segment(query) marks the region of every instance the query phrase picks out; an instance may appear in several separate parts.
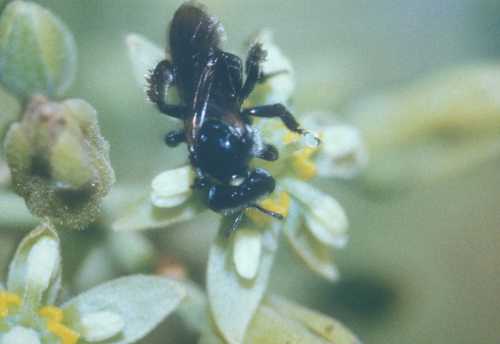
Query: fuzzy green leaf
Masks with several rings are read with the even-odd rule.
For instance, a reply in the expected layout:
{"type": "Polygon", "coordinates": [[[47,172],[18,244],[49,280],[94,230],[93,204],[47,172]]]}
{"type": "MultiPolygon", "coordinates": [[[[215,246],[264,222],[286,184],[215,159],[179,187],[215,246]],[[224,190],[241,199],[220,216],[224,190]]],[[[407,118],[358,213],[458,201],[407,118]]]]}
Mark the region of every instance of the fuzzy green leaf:
{"type": "Polygon", "coordinates": [[[233,260],[233,247],[234,235],[228,238],[224,234],[228,227],[228,221],[223,221],[217,237],[210,250],[207,271],[207,286],[210,308],[215,323],[222,336],[230,343],[242,343],[248,326],[264,295],[268,282],[277,247],[277,239],[281,224],[273,222],[272,227],[264,232],[264,245],[257,274],[253,280],[242,279],[237,272],[233,260]]]}
{"type": "Polygon", "coordinates": [[[69,324],[78,327],[84,315],[105,311],[109,311],[119,315],[124,322],[123,330],[119,335],[101,343],[110,344],[124,344],[133,343],[143,337],[156,327],[161,321],[177,307],[185,296],[185,292],[181,285],[175,281],[160,277],[136,275],[117,279],[94,288],[65,303],[62,307],[69,324]]]}

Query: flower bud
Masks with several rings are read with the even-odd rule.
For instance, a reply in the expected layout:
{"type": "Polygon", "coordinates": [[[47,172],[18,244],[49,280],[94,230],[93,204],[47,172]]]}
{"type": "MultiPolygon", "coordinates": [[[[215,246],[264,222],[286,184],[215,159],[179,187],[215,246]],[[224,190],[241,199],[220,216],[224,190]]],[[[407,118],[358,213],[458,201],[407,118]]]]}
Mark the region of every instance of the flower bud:
{"type": "Polygon", "coordinates": [[[273,32],[269,30],[262,30],[255,35],[251,41],[252,44],[259,43],[266,52],[266,58],[262,65],[262,70],[263,74],[266,78],[264,82],[258,84],[248,100],[246,105],[257,105],[279,103],[288,103],[295,89],[295,82],[293,66],[288,58],[282,52],[278,45],[275,44],[273,37],[273,32]]]}
{"type": "Polygon", "coordinates": [[[28,107],[21,122],[12,125],[6,136],[5,145],[7,161],[11,170],[15,191],[24,198],[32,213],[41,217],[50,217],[56,224],[79,228],[94,220],[98,212],[100,199],[105,196],[114,180],[114,174],[109,161],[109,146],[99,132],[96,113],[92,106],[82,100],[72,99],[61,103],[49,102],[43,97],[34,97],[28,107]]]}
{"type": "Polygon", "coordinates": [[[5,91],[4,88],[0,87],[0,140],[3,139],[6,132],[11,123],[15,121],[19,118],[21,111],[21,107],[17,99],[5,91]]]}
{"type": "Polygon", "coordinates": [[[39,93],[49,96],[57,96],[66,90],[74,79],[76,68],[76,48],[73,36],[63,23],[49,11],[34,3],[17,0],[7,4],[0,18],[0,81],[13,93],[24,98],[39,93]]]}

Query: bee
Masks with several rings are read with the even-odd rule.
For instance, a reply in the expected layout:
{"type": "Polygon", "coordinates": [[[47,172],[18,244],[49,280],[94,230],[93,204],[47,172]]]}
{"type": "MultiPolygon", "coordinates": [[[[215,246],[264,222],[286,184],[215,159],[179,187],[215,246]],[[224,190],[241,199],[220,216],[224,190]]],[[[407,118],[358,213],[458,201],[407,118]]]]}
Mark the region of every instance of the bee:
{"type": "Polygon", "coordinates": [[[252,117],[279,118],[290,131],[301,134],[307,133],[283,104],[275,104],[246,108],[241,107],[257,85],[273,75],[263,75],[262,64],[266,57],[266,52],[260,43],[254,43],[249,50],[244,69],[242,60],[238,56],[222,50],[221,43],[224,30],[218,19],[208,14],[204,6],[191,1],[179,6],[170,24],[169,37],[169,50],[171,58],[163,60],[156,65],[148,79],[147,97],[157,106],[159,112],[183,121],[182,129],[171,131],[165,137],[166,144],[172,148],[186,142],[190,162],[196,174],[193,188],[199,191],[208,208],[225,216],[232,216],[229,233],[237,228],[246,208],[254,208],[265,214],[277,219],[283,219],[283,215],[261,207],[257,202],[274,191],[276,184],[270,173],[263,168],[250,168],[252,158],[274,161],[279,158],[278,150],[273,145],[263,142],[257,130],[252,127],[252,117]],[[169,87],[176,87],[180,98],[180,104],[171,104],[166,102],[166,93],[169,87]]]}

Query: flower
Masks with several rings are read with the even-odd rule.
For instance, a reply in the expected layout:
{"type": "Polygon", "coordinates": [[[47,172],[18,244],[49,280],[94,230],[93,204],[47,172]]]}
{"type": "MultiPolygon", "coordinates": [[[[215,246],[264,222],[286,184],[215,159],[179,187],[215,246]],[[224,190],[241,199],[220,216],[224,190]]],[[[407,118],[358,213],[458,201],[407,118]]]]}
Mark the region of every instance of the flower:
{"type": "MultiPolygon", "coordinates": [[[[353,127],[335,122],[334,116],[323,113],[308,113],[299,118],[305,128],[314,130],[323,142],[318,146],[315,135],[309,134],[302,136],[291,132],[278,120],[256,120],[254,126],[262,139],[278,148],[280,157],[276,162],[255,161],[255,165],[266,169],[275,177],[277,184],[276,190],[266,199],[261,201],[262,206],[286,216],[286,221],[277,221],[252,209],[247,210],[238,230],[229,237],[225,234],[232,217],[224,217],[217,237],[210,250],[207,271],[207,289],[211,313],[220,332],[229,343],[241,343],[245,337],[246,331],[264,296],[279,240],[280,233],[284,231],[293,249],[310,268],[329,280],[334,280],[338,275],[332,256],[332,250],[346,245],[348,221],[343,209],[331,196],[317,189],[309,183],[315,176],[348,178],[353,177],[366,162],[366,155],[359,132],[353,127]]],[[[195,176],[190,164],[161,173],[153,181],[151,194],[114,223],[114,230],[137,230],[151,228],[160,228],[192,219],[207,209],[202,203],[198,194],[191,187],[195,176]]],[[[268,53],[263,68],[266,74],[277,74],[260,85],[247,101],[246,106],[273,102],[288,103],[294,88],[293,70],[290,62],[273,42],[269,31],[263,31],[255,37],[268,53]]],[[[127,42],[136,75],[143,75],[161,58],[160,49],[137,34],[128,36],[127,42]]]]}
{"type": "MultiPolygon", "coordinates": [[[[250,324],[246,335],[242,343],[248,344],[281,343],[325,343],[348,344],[361,344],[360,340],[340,322],[330,317],[297,304],[277,295],[267,295],[257,309],[250,324]]],[[[192,283],[184,282],[188,295],[185,302],[179,307],[176,313],[193,332],[200,333],[200,343],[225,343],[220,334],[214,327],[212,319],[207,314],[208,300],[200,289],[192,283]]]]}
{"type": "Polygon", "coordinates": [[[69,99],[62,102],[53,102],[42,96],[34,96],[25,110],[21,121],[12,124],[6,135],[4,144],[7,162],[9,166],[14,190],[25,199],[27,206],[35,216],[48,217],[57,225],[74,228],[81,228],[95,220],[99,212],[101,199],[107,194],[115,179],[109,159],[109,145],[102,136],[97,121],[97,113],[91,105],[81,99],[69,99]]]}
{"type": "Polygon", "coordinates": [[[43,224],[26,236],[20,244],[10,265],[6,286],[0,285],[0,344],[31,344],[50,343],[75,344],[80,342],[91,343],[131,343],[137,341],[150,331],[169,313],[178,305],[184,296],[184,290],[176,282],[160,277],[134,276],[118,279],[96,287],[60,305],[56,303],[61,284],[61,259],[58,235],[49,224],[43,224]],[[148,311],[147,317],[140,313],[148,311]]]}
{"type": "Polygon", "coordinates": [[[35,3],[26,1],[17,0],[8,3],[0,15],[0,82],[11,92],[24,99],[28,98],[34,94],[41,94],[52,97],[59,96],[71,85],[76,73],[76,47],[73,36],[62,21],[50,11],[35,3]]]}

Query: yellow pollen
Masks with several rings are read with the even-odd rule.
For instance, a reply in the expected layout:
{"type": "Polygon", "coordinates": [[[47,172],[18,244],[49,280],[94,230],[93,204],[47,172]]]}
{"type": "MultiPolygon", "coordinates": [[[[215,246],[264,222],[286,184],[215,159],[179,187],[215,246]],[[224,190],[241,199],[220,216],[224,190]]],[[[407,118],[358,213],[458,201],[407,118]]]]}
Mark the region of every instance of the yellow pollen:
{"type": "MultiPolygon", "coordinates": [[[[260,205],[264,208],[271,211],[278,213],[286,217],[288,214],[290,203],[290,195],[286,192],[280,192],[276,199],[270,198],[265,199],[260,205]]],[[[264,225],[270,222],[271,218],[268,216],[255,209],[247,209],[246,214],[252,221],[258,225],[264,225]]]]}
{"type": "Polygon", "coordinates": [[[62,324],[64,317],[63,311],[60,308],[52,306],[47,306],[40,309],[39,311],[39,315],[47,319],[47,329],[61,340],[61,344],[76,344],[80,336],[77,332],[74,331],[62,324]]]}
{"type": "Polygon", "coordinates": [[[314,177],[317,173],[317,169],[315,164],[311,160],[311,158],[317,149],[315,148],[310,148],[308,147],[294,153],[292,159],[292,165],[295,171],[300,178],[304,180],[308,180],[314,177]]]}
{"type": "Polygon", "coordinates": [[[285,135],[283,139],[284,144],[289,144],[296,141],[300,138],[300,135],[296,133],[289,131],[285,134],[285,135]]]}
{"type": "Polygon", "coordinates": [[[47,319],[48,320],[56,322],[62,322],[64,316],[62,311],[60,308],[52,306],[48,306],[41,308],[39,311],[39,315],[47,319]]]}
{"type": "Polygon", "coordinates": [[[76,344],[80,336],[77,332],[74,331],[60,323],[55,321],[49,320],[47,323],[47,327],[50,332],[51,332],[61,340],[61,344],[76,344]]]}
{"type": "Polygon", "coordinates": [[[9,312],[9,308],[12,306],[18,307],[22,304],[22,300],[18,295],[14,293],[4,292],[0,292],[0,318],[8,316],[9,312]]]}

